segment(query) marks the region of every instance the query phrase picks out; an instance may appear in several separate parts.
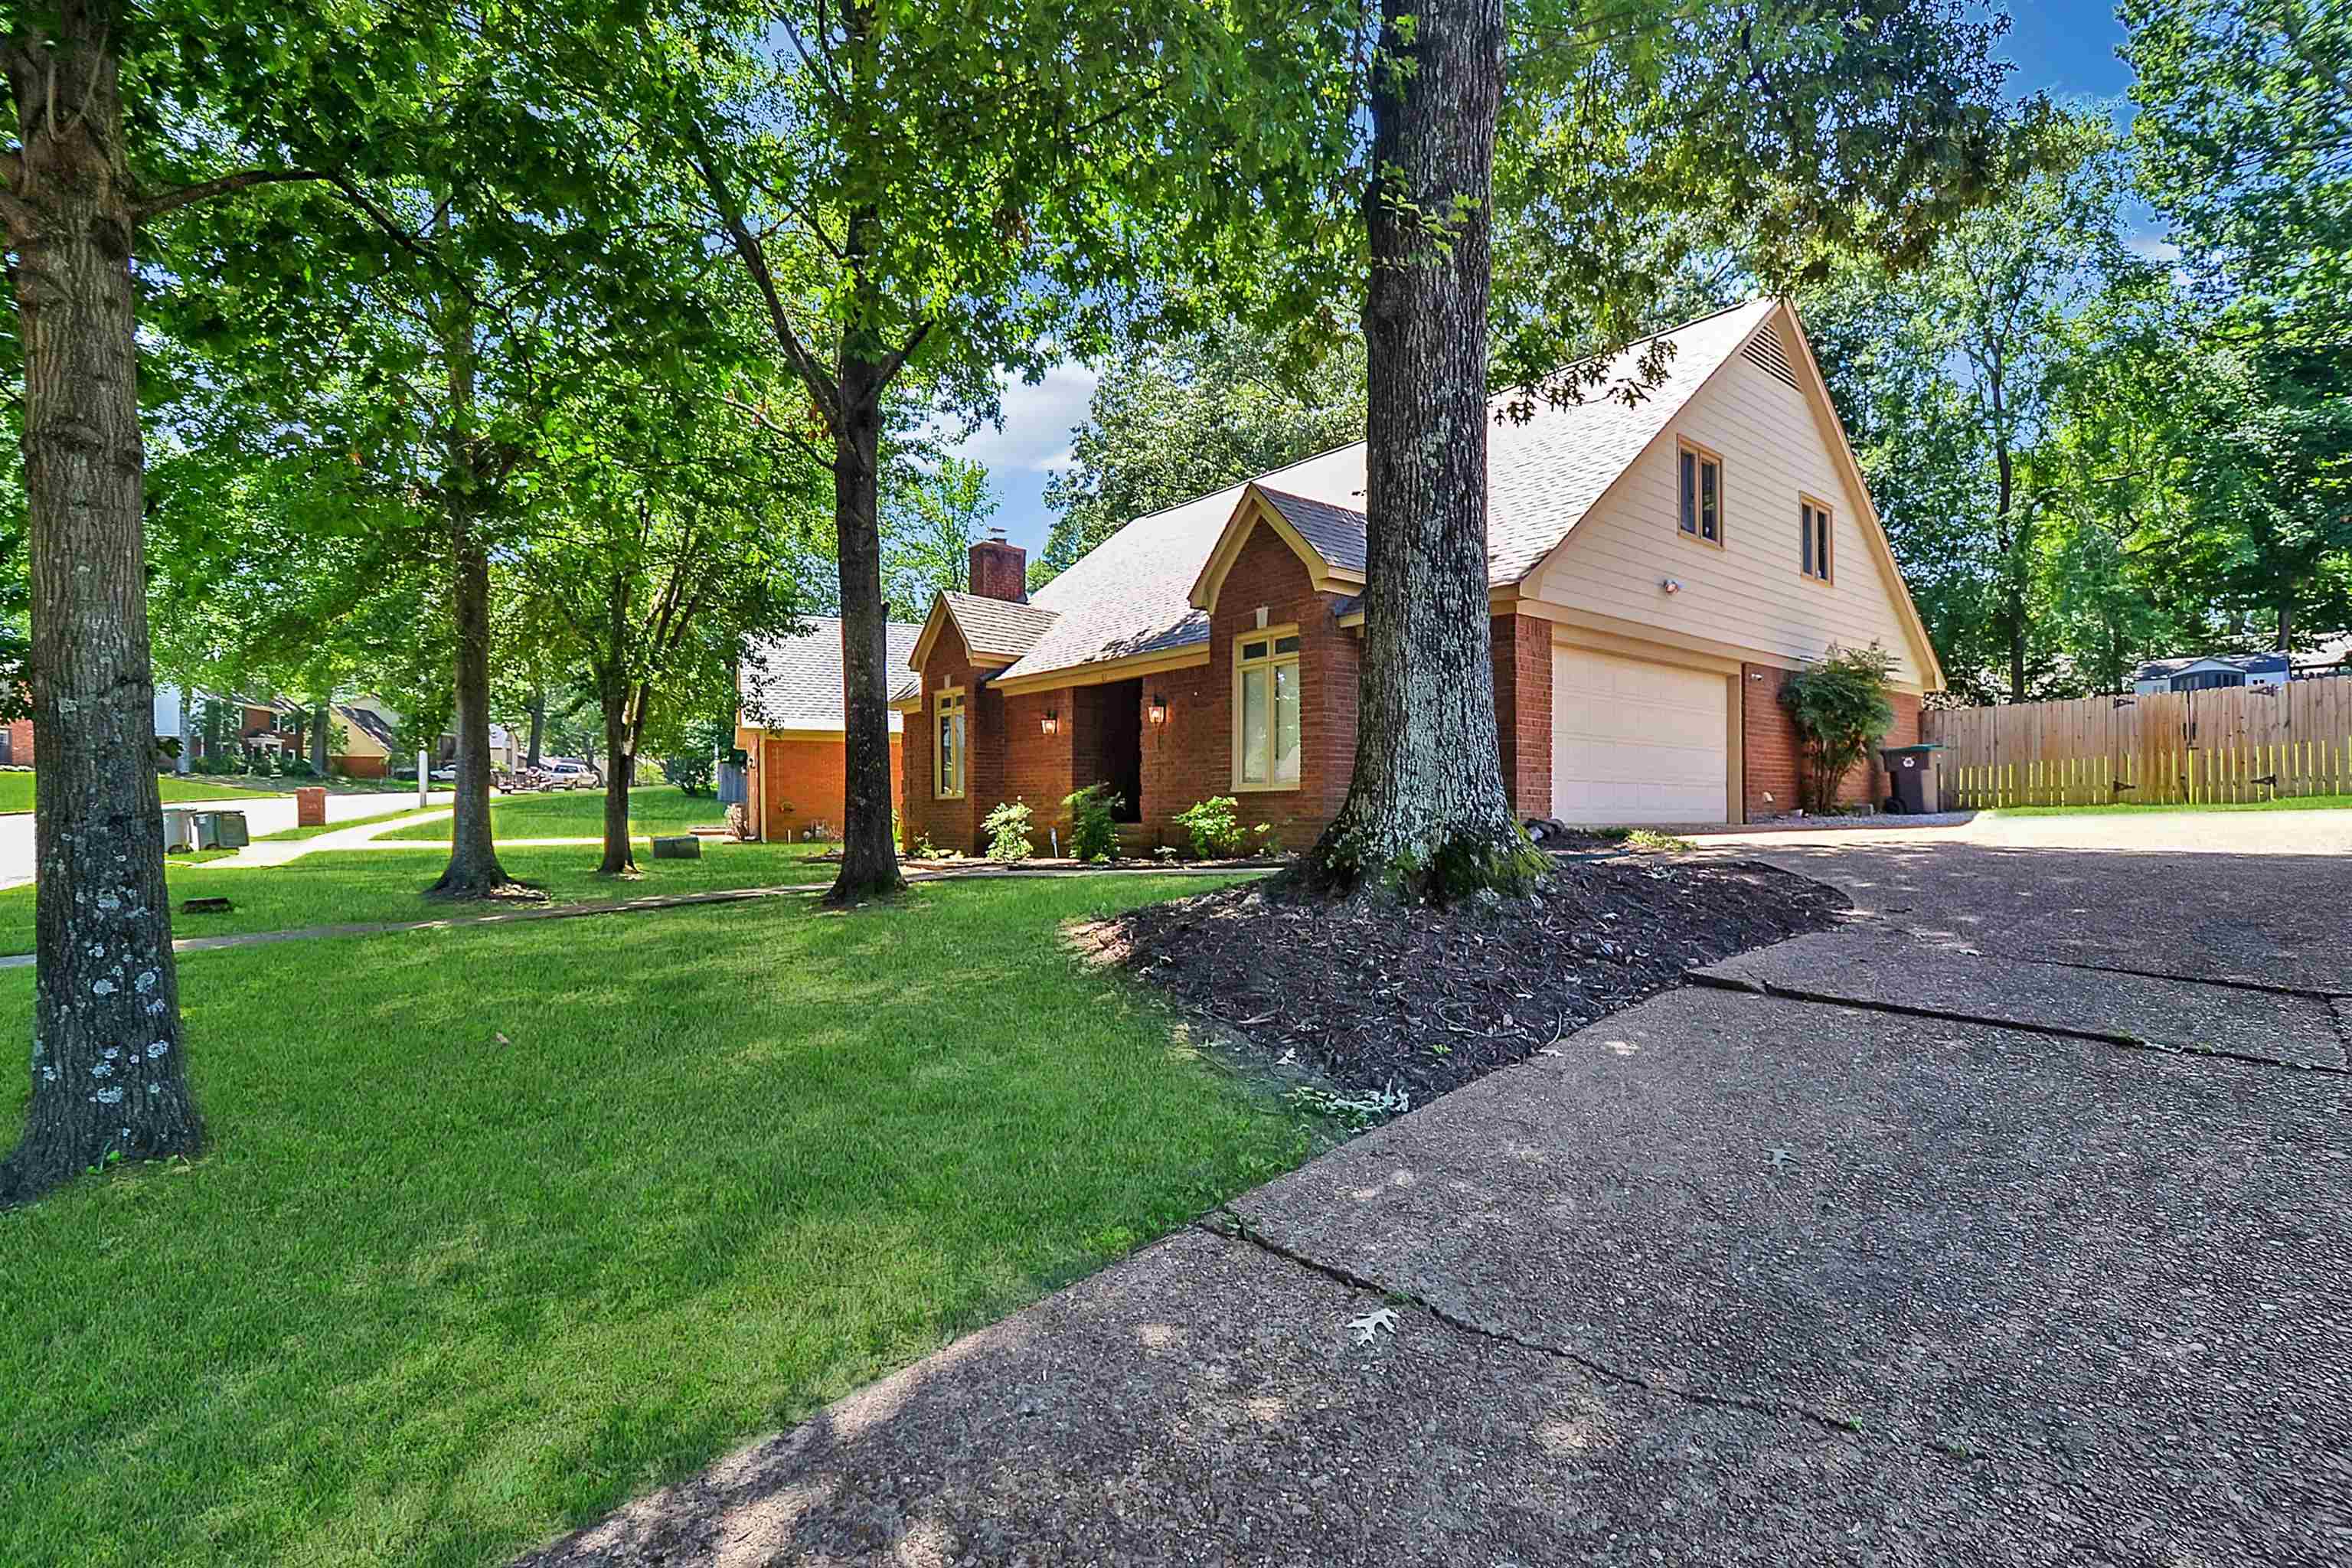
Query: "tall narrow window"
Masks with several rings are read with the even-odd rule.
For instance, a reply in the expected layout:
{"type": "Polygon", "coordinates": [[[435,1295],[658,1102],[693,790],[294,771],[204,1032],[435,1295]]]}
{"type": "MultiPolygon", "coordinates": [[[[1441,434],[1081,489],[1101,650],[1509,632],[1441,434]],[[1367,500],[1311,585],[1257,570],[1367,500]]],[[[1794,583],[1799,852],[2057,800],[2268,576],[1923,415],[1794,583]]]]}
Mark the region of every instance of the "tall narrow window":
{"type": "Polygon", "coordinates": [[[961,798],[965,793],[966,729],[965,697],[961,691],[944,690],[935,697],[936,734],[935,768],[935,796],[939,798],[961,798]]]}
{"type": "Polygon", "coordinates": [[[1273,790],[1297,786],[1301,747],[1300,638],[1295,634],[1269,632],[1248,635],[1235,643],[1234,784],[1238,789],[1273,790]]]}
{"type": "Polygon", "coordinates": [[[1680,529],[1685,534],[1709,543],[1722,543],[1723,480],[1720,460],[1712,454],[1686,444],[1679,448],[1680,529]]]}
{"type": "Polygon", "coordinates": [[[1805,575],[1826,583],[1832,579],[1831,529],[1831,512],[1806,500],[1801,503],[1801,570],[1805,575]]]}

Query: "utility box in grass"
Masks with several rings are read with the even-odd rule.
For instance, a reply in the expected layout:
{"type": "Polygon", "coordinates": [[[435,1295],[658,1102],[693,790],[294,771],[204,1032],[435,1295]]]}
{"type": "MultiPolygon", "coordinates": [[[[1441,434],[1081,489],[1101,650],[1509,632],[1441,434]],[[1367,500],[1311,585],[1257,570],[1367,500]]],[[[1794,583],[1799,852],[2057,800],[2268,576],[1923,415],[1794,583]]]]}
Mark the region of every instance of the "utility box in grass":
{"type": "Polygon", "coordinates": [[[657,837],[652,839],[653,857],[656,859],[686,859],[701,858],[701,841],[694,836],[657,837]]]}

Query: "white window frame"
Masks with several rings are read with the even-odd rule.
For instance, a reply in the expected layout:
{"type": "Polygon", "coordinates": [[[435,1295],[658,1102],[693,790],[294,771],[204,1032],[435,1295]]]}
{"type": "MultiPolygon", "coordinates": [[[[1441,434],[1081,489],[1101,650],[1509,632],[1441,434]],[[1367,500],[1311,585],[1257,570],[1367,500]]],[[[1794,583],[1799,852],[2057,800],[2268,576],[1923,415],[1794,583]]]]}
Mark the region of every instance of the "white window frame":
{"type": "Polygon", "coordinates": [[[1237,794],[1295,791],[1300,787],[1300,758],[1303,752],[1303,679],[1299,628],[1294,624],[1248,631],[1233,639],[1232,715],[1232,787],[1237,794]],[[1251,762],[1245,736],[1247,684],[1252,676],[1264,672],[1266,685],[1266,750],[1264,778],[1249,778],[1251,762]],[[1300,729],[1299,744],[1293,749],[1286,772],[1280,767],[1277,692],[1280,670],[1289,669],[1300,729]],[[1244,651],[1258,648],[1254,657],[1244,651]]]}
{"type": "Polygon", "coordinates": [[[966,798],[968,776],[969,728],[966,692],[960,687],[943,687],[935,693],[931,708],[934,789],[934,799],[948,800],[966,798]],[[949,748],[941,747],[941,725],[951,719],[953,741],[949,748]],[[946,765],[950,752],[954,765],[954,778],[950,781],[946,765]]]}

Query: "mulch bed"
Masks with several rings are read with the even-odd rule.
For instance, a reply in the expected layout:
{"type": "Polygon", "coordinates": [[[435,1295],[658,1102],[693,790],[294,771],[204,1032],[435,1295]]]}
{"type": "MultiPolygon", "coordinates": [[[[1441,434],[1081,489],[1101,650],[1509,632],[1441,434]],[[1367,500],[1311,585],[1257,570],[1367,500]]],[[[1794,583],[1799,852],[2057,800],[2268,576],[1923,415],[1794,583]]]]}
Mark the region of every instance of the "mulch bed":
{"type": "Polygon", "coordinates": [[[1090,945],[1171,994],[1181,1005],[1231,1026],[1278,1059],[1287,1053],[1348,1090],[1400,1089],[1416,1104],[1530,1056],[1599,1018],[1677,984],[1686,968],[1834,924],[1850,901],[1835,889],[1759,864],[1738,862],[1700,866],[1629,858],[1600,862],[1559,860],[1536,897],[1447,910],[1303,898],[1262,882],[1138,909],[1089,931],[1090,945]]]}

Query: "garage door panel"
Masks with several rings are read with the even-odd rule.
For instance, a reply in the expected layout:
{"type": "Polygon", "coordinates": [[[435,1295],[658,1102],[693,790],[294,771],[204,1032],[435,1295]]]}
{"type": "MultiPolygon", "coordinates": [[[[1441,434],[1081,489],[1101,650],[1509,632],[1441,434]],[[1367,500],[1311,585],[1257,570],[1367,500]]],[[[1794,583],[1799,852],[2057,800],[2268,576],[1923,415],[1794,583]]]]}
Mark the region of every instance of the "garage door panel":
{"type": "Polygon", "coordinates": [[[1723,676],[1580,649],[1554,649],[1553,816],[1565,822],[1590,824],[1709,823],[1728,821],[1728,688],[1723,676]]]}

